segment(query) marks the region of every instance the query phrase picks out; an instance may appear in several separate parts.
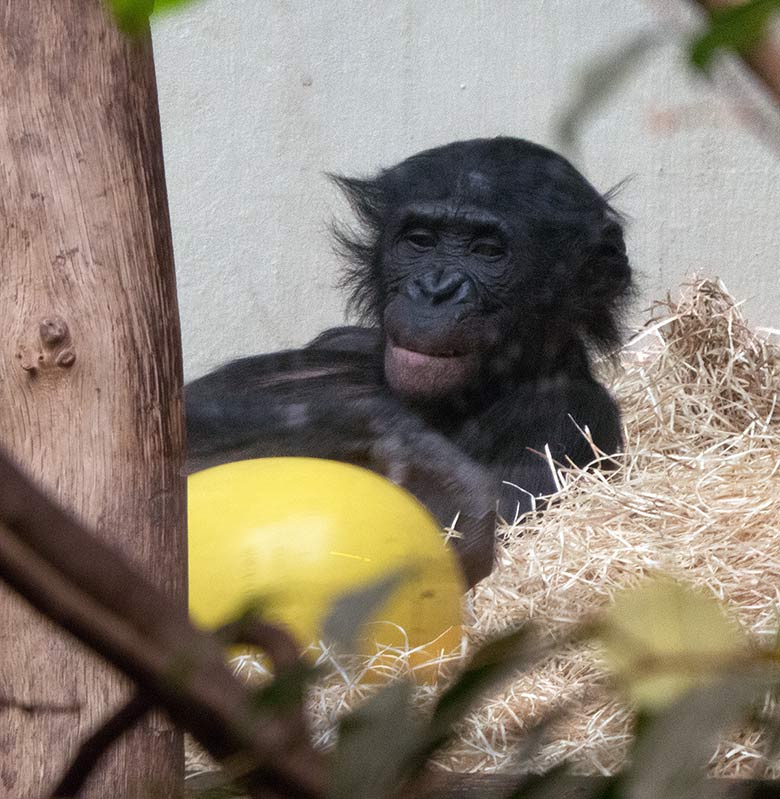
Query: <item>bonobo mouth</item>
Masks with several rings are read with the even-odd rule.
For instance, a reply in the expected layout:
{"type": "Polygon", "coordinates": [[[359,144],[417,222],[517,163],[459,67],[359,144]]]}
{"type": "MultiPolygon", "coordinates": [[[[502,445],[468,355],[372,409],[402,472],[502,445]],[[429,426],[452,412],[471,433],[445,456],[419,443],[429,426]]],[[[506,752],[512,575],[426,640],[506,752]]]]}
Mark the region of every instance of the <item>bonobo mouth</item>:
{"type": "Polygon", "coordinates": [[[385,376],[391,388],[402,395],[424,399],[434,399],[444,397],[464,388],[471,381],[478,371],[478,358],[475,352],[438,351],[434,353],[425,353],[405,348],[388,339],[385,351],[385,376]]]}

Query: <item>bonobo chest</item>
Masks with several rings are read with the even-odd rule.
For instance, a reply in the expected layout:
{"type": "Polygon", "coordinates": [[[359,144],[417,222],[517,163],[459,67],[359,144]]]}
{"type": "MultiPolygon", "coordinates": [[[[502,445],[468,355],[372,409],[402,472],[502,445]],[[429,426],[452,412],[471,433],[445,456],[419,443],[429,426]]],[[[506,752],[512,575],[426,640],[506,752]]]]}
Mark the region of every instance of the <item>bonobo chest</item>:
{"type": "Polygon", "coordinates": [[[516,461],[547,457],[547,453],[557,460],[570,460],[579,465],[584,465],[593,459],[593,444],[609,454],[622,446],[617,405],[604,387],[590,377],[573,378],[562,374],[517,384],[513,389],[485,404],[477,406],[465,415],[444,408],[438,417],[432,409],[427,410],[426,420],[471,457],[486,465],[510,465],[516,461]]]}

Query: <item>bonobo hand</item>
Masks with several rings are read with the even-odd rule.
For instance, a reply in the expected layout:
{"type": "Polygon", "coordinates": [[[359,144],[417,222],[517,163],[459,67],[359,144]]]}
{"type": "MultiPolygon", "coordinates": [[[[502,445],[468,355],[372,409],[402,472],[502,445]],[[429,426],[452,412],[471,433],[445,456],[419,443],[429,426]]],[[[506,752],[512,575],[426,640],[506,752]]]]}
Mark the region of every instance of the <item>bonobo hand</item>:
{"type": "Polygon", "coordinates": [[[444,437],[428,429],[414,417],[396,417],[392,425],[393,433],[381,433],[387,422],[378,422],[375,428],[376,439],[370,450],[368,466],[414,494],[432,513],[443,527],[453,531],[450,541],[458,555],[467,583],[471,587],[491,572],[493,564],[496,520],[496,508],[500,482],[489,470],[467,457],[444,437]]]}

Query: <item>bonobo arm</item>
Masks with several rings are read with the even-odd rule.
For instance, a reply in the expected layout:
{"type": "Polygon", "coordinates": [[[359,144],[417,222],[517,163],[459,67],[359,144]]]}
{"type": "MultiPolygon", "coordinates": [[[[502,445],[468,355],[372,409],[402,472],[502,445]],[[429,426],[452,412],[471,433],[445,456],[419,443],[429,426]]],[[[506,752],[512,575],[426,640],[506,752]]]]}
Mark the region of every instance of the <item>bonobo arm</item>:
{"type": "Polygon", "coordinates": [[[380,329],[376,327],[346,326],[342,326],[323,331],[305,346],[309,348],[333,350],[345,352],[361,352],[369,354],[379,353],[382,346],[382,337],[380,329]]]}
{"type": "MultiPolygon", "coordinates": [[[[565,465],[571,463],[584,468],[599,456],[594,447],[602,453],[611,454],[621,451],[623,442],[619,411],[614,400],[606,389],[594,380],[586,377],[571,378],[560,375],[550,379],[522,385],[518,391],[489,410],[492,429],[488,436],[481,432],[488,425],[476,423],[458,443],[478,461],[492,464],[503,483],[500,496],[499,515],[510,522],[532,509],[535,497],[551,495],[557,488],[550,463],[565,465]],[[583,433],[587,429],[594,446],[583,433]]],[[[610,468],[610,462],[602,460],[599,468],[610,468]]]]}
{"type": "Polygon", "coordinates": [[[190,472],[242,458],[294,455],[337,459],[370,468],[409,489],[434,513],[443,525],[449,525],[460,511],[457,528],[462,538],[454,542],[470,586],[487,574],[492,567],[496,499],[499,487],[494,475],[404,407],[383,387],[379,353],[335,351],[315,348],[243,358],[191,383],[185,388],[188,440],[188,468],[190,472]]]}

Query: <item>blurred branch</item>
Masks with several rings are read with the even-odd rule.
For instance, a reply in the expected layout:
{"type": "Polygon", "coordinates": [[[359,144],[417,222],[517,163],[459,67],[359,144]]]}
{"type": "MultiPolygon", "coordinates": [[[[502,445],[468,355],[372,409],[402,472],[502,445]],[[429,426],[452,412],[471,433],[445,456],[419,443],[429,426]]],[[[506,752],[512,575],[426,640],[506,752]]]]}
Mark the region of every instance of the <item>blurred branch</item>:
{"type": "Polygon", "coordinates": [[[560,117],[556,126],[558,140],[562,149],[571,155],[576,148],[580,128],[586,118],[595,114],[603,104],[607,102],[616,90],[630,78],[642,63],[644,57],[662,41],[656,33],[642,32],[617,48],[602,56],[582,70],[573,98],[560,117]]]}
{"type": "MultiPolygon", "coordinates": [[[[142,702],[163,707],[178,726],[191,733],[215,759],[240,765],[245,784],[257,796],[321,797],[324,789],[324,763],[305,737],[300,736],[299,718],[263,716],[254,705],[251,693],[235,679],[224,662],[224,654],[216,639],[190,625],[186,610],[170,600],[165,593],[137,573],[115,552],[60,509],[13,466],[4,453],[0,452],[0,576],[39,610],[89,646],[135,681],[140,697],[87,741],[83,763],[95,762],[95,750],[108,744],[140,714],[142,702]]],[[[256,629],[252,635],[273,650],[278,663],[289,662],[290,641],[256,629]]],[[[78,780],[70,773],[71,785],[78,780]]]]}
{"type": "MultiPolygon", "coordinates": [[[[708,14],[708,23],[696,38],[687,44],[691,63],[700,69],[706,69],[713,55],[723,49],[735,54],[768,93],[774,107],[760,103],[758,97],[744,97],[744,86],[738,101],[741,117],[776,149],[780,104],[780,38],[772,25],[772,18],[780,13],[780,0],[690,0],[708,14]]],[[[576,147],[584,122],[604,105],[641,65],[646,54],[663,41],[661,33],[642,32],[617,48],[599,57],[583,69],[572,99],[564,109],[557,124],[557,138],[562,149],[571,156],[576,155],[576,147]]]]}
{"type": "Polygon", "coordinates": [[[64,798],[77,796],[83,785],[105,751],[123,734],[133,727],[150,709],[150,702],[143,696],[137,693],[117,712],[112,716],[81,744],[79,751],[52,794],[52,799],[64,798]]]}

